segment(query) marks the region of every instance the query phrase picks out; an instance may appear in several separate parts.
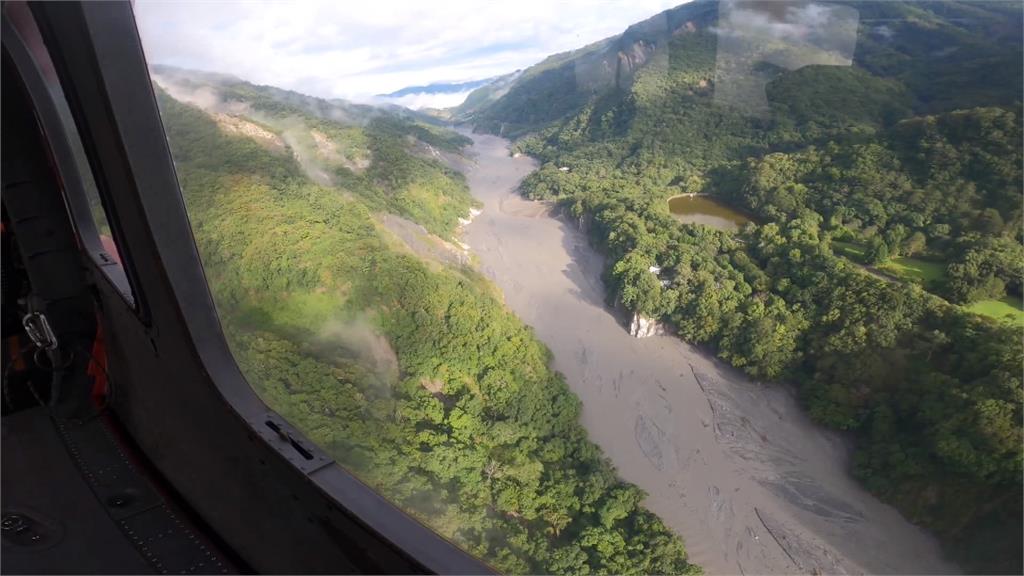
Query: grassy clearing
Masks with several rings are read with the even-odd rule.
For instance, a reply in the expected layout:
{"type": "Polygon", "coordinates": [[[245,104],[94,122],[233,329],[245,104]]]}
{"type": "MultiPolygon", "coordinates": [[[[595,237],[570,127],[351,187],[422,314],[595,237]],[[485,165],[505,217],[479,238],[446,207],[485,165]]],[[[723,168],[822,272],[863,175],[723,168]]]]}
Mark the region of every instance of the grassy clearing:
{"type": "Polygon", "coordinates": [[[998,319],[1005,319],[1019,325],[1024,326],[1024,307],[1019,299],[1012,296],[1008,296],[1001,299],[992,299],[979,301],[965,307],[969,311],[978,314],[998,319]]]}
{"type": "Polygon", "coordinates": [[[927,286],[943,279],[946,265],[944,263],[908,257],[901,257],[889,261],[879,266],[879,269],[902,279],[927,286]]]}
{"type": "Polygon", "coordinates": [[[861,264],[865,264],[865,255],[866,249],[863,245],[851,242],[834,240],[831,243],[833,251],[836,255],[847,258],[854,262],[861,264]]]}

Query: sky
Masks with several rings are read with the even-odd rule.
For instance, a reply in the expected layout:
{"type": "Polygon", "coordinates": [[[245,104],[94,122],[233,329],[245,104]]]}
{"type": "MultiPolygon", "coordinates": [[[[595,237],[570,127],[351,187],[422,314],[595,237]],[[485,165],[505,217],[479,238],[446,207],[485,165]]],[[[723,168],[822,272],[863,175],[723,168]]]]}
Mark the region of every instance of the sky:
{"type": "MultiPolygon", "coordinates": [[[[320,1],[135,1],[134,8],[149,63],[231,74],[255,83],[272,85],[316,96],[361,101],[408,86],[482,79],[524,68],[554,53],[570,50],[619,33],[629,25],[678,4],[684,0],[487,0],[450,2],[370,0],[320,1]]],[[[415,107],[456,105],[464,93],[447,99],[409,98],[404,103],[415,107]]]]}

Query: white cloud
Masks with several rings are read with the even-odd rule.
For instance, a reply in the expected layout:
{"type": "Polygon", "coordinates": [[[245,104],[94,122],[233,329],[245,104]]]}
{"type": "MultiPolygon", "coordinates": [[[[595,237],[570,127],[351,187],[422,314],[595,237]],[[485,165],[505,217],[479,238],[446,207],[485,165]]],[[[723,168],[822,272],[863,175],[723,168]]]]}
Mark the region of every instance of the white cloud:
{"type": "Polygon", "coordinates": [[[683,0],[634,0],[630,1],[554,0],[427,2],[402,1],[294,2],[266,1],[247,2],[171,1],[139,1],[133,6],[149,62],[232,74],[253,82],[278,86],[318,96],[366,100],[374,94],[386,93],[411,85],[481,79],[529,66],[550,54],[570,50],[620,32],[630,24],[649,17],[683,0]]]}
{"type": "Polygon", "coordinates": [[[810,65],[852,66],[860,15],[856,9],[845,5],[825,5],[812,2],[796,6],[773,2],[751,3],[729,0],[721,3],[716,31],[719,39],[716,51],[715,100],[753,115],[767,115],[770,109],[765,87],[774,74],[770,69],[759,69],[760,63],[769,63],[792,71],[810,65]]]}
{"type": "Polygon", "coordinates": [[[465,90],[465,91],[442,93],[427,93],[421,92],[408,94],[397,97],[382,97],[374,100],[381,102],[400,105],[414,110],[418,110],[424,108],[436,108],[440,109],[454,107],[460,105],[468,96],[473,90],[465,90]]]}

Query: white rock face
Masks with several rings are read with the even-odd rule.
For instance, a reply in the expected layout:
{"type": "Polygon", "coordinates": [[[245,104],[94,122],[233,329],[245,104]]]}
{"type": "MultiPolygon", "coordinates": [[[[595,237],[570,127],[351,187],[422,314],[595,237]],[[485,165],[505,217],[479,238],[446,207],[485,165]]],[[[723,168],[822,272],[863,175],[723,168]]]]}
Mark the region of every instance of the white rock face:
{"type": "Polygon", "coordinates": [[[482,213],[481,209],[470,208],[470,212],[468,218],[459,218],[458,221],[461,226],[466,226],[470,224],[474,218],[482,213]]]}
{"type": "Polygon", "coordinates": [[[638,312],[634,312],[630,325],[629,332],[633,337],[639,338],[643,338],[665,334],[664,326],[656,320],[648,318],[638,312]]]}

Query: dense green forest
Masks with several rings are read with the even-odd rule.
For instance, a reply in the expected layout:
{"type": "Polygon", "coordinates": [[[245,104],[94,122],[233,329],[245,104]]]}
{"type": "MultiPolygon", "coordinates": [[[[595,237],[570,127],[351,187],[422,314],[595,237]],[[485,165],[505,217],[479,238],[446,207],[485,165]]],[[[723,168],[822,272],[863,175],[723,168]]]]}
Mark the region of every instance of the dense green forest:
{"type": "Polygon", "coordinates": [[[538,157],[543,166],[523,183],[524,195],[556,200],[606,254],[609,300],[670,325],[683,339],[706,346],[755,377],[796,383],[803,403],[817,421],[848,432],[857,440],[853,472],[874,492],[944,540],[948,553],[969,571],[1019,573],[1022,569],[1022,336],[1019,324],[970,312],[1000,309],[990,303],[1020,307],[1022,292],[1022,4],[1007,2],[852,2],[860,20],[852,66],[810,65],[791,70],[764,64],[768,113],[756,114],[715,101],[719,5],[715,2],[693,2],[666,12],[605,41],[549,59],[522,73],[501,97],[482,92],[463,113],[481,130],[516,137],[515,149],[538,157]],[[735,234],[676,222],[667,211],[668,197],[699,192],[752,214],[758,222],[735,234]]]}
{"type": "Polygon", "coordinates": [[[259,86],[223,75],[196,72],[167,67],[157,67],[158,78],[171,85],[172,94],[200,94],[200,101],[209,101],[211,92],[215,91],[217,103],[205,107],[219,120],[238,119],[268,132],[259,141],[273,151],[290,147],[306,175],[323,185],[340,185],[348,193],[358,195],[371,209],[394,213],[423,225],[429,232],[447,239],[453,236],[460,217],[464,217],[475,204],[461,174],[437,161],[429,151],[457,152],[470,141],[466,137],[427,123],[428,118],[408,112],[394,113],[373,107],[336,100],[329,101],[269,86],[259,86]],[[421,154],[409,153],[414,143],[421,147],[421,154]]]}
{"type": "Polygon", "coordinates": [[[560,375],[549,369],[550,353],[496,297],[494,288],[473,270],[431,267],[410,253],[377,222],[378,209],[405,214],[443,235],[451,230],[446,210],[418,210],[416,206],[457,205],[464,216],[470,202],[461,178],[438,163],[412,154],[419,142],[454,151],[463,142],[459,136],[401,118],[379,115],[361,124],[338,123],[283,103],[264,103],[262,124],[276,130],[284,117],[301,118],[305,127],[354,146],[365,145],[371,163],[358,171],[335,164],[336,186],[317,185],[308,178],[295,148],[280,149],[220,127],[214,116],[159,92],[159,101],[194,233],[229,343],[244,373],[264,400],[360,478],[466,549],[507,573],[693,574],[701,571],[689,563],[681,540],[640,503],[645,494],[621,480],[579,423],[580,405],[560,375]],[[403,196],[415,185],[434,186],[419,205],[403,196]]]}

